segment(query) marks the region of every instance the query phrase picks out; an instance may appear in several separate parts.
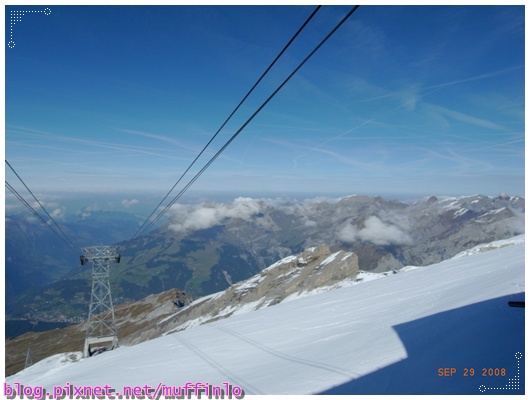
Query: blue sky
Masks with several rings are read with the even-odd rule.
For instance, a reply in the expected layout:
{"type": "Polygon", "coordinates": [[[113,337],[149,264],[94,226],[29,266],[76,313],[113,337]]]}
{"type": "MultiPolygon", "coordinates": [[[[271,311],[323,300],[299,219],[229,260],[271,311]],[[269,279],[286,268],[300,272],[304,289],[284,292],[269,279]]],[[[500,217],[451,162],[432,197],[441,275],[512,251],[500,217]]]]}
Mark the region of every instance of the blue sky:
{"type": "MultiPolygon", "coordinates": [[[[361,6],[322,48],[304,66],[195,183],[188,192],[225,192],[240,196],[267,194],[288,195],[333,195],[362,194],[392,196],[499,194],[524,195],[524,6],[495,7],[361,6]]],[[[316,6],[50,6],[50,14],[26,12],[10,31],[10,11],[43,11],[47,5],[5,7],[5,157],[34,191],[154,192],[162,198],[316,6]]],[[[351,6],[324,6],[201,158],[186,182],[198,171],[348,11],[351,6]]],[[[22,188],[10,170],[5,179],[17,188],[22,188]]]]}

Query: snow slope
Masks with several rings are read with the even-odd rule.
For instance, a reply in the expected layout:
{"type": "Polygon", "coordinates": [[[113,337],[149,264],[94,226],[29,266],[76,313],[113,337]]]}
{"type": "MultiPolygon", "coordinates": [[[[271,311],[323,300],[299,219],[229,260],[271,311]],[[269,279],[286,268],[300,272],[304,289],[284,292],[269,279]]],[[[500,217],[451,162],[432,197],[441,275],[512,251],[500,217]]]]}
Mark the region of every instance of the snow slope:
{"type": "Polygon", "coordinates": [[[32,386],[44,386],[50,393],[54,385],[111,385],[119,394],[123,386],[159,385],[182,386],[187,382],[205,382],[220,386],[225,382],[238,386],[249,394],[524,394],[524,308],[508,308],[508,300],[524,300],[524,235],[484,252],[476,251],[424,268],[409,268],[384,278],[309,296],[175,333],[130,347],[122,347],[110,352],[69,364],[43,361],[5,380],[10,386],[16,382],[32,386]]]}

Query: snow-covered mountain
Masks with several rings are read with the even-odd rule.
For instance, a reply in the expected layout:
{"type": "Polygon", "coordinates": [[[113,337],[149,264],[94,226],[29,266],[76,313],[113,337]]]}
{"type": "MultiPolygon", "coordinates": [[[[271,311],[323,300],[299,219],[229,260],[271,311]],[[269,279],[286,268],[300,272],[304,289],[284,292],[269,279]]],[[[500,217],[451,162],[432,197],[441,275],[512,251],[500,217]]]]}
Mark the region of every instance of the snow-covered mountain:
{"type": "Polygon", "coordinates": [[[348,286],[314,294],[306,293],[275,305],[177,332],[132,346],[124,346],[88,359],[75,360],[76,354],[53,356],[7,378],[5,388],[44,388],[51,394],[59,387],[106,386],[123,395],[128,388],[158,389],[158,393],[169,393],[172,386],[183,393],[184,387],[226,388],[227,384],[250,394],[524,394],[524,308],[509,308],[508,301],[524,301],[524,235],[512,239],[474,248],[451,259],[423,268],[405,267],[395,274],[381,275],[382,279],[354,282],[348,286]]]}
{"type": "MultiPolygon", "coordinates": [[[[477,245],[507,238],[524,233],[524,198],[502,195],[495,197],[479,195],[459,197],[431,197],[413,203],[359,195],[333,199],[318,198],[305,200],[239,198],[227,203],[210,202],[173,205],[167,214],[168,222],[149,233],[119,244],[121,263],[113,267],[113,298],[118,304],[142,299],[150,295],[177,288],[194,297],[204,296],[222,291],[234,283],[248,279],[279,260],[324,243],[334,252],[341,250],[355,253],[358,258],[359,269],[364,271],[383,272],[401,268],[407,265],[429,265],[452,257],[462,251],[477,245]]],[[[11,302],[9,313],[14,318],[51,321],[78,321],[86,317],[90,295],[90,268],[78,266],[67,278],[28,292],[19,293],[18,300],[11,302]]],[[[20,252],[28,251],[26,245],[20,252]]]]}
{"type": "MultiPolygon", "coordinates": [[[[244,249],[256,258],[260,270],[285,256],[301,252],[305,249],[325,243],[332,249],[351,251],[358,255],[360,270],[382,272],[409,265],[428,265],[451,257],[460,252],[476,245],[508,238],[524,233],[525,199],[502,194],[496,197],[480,195],[453,197],[432,197],[411,203],[359,195],[348,196],[337,199],[317,198],[303,201],[239,198],[228,204],[209,203],[189,205],[175,205],[169,212],[171,219],[166,226],[158,231],[167,237],[186,238],[193,232],[217,229],[208,239],[230,244],[239,249],[244,249]]],[[[131,251],[137,244],[133,242],[126,244],[131,251]]],[[[151,237],[147,236],[138,241],[150,241],[151,237]]],[[[227,265],[223,269],[232,274],[227,265]]]]}

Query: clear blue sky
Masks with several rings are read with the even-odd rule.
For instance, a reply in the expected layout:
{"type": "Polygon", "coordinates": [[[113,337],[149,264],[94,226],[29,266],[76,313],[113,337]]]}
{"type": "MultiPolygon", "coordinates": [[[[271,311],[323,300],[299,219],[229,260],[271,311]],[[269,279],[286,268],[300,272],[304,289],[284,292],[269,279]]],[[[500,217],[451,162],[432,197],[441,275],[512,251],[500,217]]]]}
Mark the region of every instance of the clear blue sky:
{"type": "MultiPolygon", "coordinates": [[[[405,195],[524,194],[524,7],[361,6],[350,18],[277,95],[189,190],[194,191],[226,191],[238,196],[259,193],[332,195],[336,194],[405,195]]],[[[48,6],[6,6],[5,89],[5,157],[33,190],[43,192],[88,190],[108,192],[154,190],[161,199],[316,6],[49,6],[50,13],[25,13],[9,32],[11,10],[42,11],[48,6]]],[[[207,152],[192,171],[197,172],[312,49],[348,11],[351,6],[324,6],[207,152]]],[[[18,188],[15,176],[7,169],[6,180],[18,188]]]]}

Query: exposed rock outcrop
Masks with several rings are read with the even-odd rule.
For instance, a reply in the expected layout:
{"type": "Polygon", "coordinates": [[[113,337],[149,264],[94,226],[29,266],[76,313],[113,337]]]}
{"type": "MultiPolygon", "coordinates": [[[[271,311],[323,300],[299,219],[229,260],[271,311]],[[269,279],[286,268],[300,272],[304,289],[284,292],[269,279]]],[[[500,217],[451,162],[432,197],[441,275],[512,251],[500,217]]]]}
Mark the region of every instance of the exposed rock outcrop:
{"type": "Polygon", "coordinates": [[[298,255],[287,257],[266,268],[253,277],[245,281],[237,283],[224,291],[200,299],[165,319],[125,338],[121,342],[130,344],[138,343],[171,331],[182,330],[197,325],[228,317],[235,314],[270,306],[277,304],[289,297],[301,294],[319,288],[332,285],[347,278],[354,279],[358,272],[358,258],[354,253],[342,251],[331,253],[329,246],[322,245],[317,247],[310,248],[298,255]]]}

